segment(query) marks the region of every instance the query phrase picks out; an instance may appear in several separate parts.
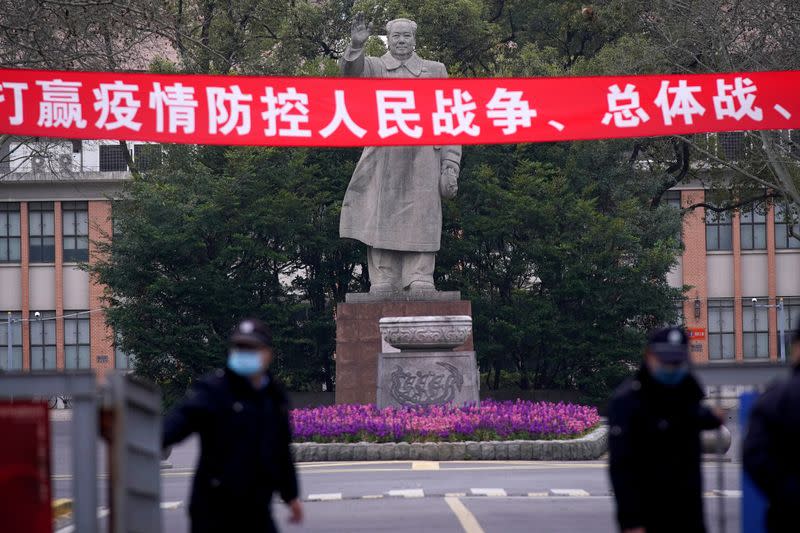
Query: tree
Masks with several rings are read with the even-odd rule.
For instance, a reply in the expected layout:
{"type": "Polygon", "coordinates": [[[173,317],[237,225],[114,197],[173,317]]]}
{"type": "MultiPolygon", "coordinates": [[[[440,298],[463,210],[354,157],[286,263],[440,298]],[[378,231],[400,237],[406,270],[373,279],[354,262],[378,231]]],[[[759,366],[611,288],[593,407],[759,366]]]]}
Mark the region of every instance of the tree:
{"type": "Polygon", "coordinates": [[[664,206],[652,212],[646,201],[646,190],[631,198],[629,181],[614,173],[619,148],[616,143],[578,143],[562,153],[563,166],[574,169],[569,175],[553,164],[538,163],[548,146],[481,147],[481,164],[467,167],[458,199],[448,206],[446,236],[440,256],[439,274],[445,284],[465,291],[474,304],[476,343],[483,369],[492,369],[496,389],[502,369],[511,369],[518,375],[520,388],[575,388],[594,398],[601,397],[627,373],[639,357],[643,331],[674,319],[674,300],[680,298],[680,290],[668,288],[665,279],[678,251],[679,213],[664,206]]]}
{"type": "Polygon", "coordinates": [[[325,182],[347,180],[352,167],[344,152],[175,146],[168,149],[163,167],[133,180],[114,208],[115,237],[101,244],[102,261],[89,268],[99,281],[108,286],[108,322],[120,336],[120,348],[136,355],[136,371],[165,387],[167,399],[180,395],[191,380],[223,362],[227,337],[237,321],[247,316],[262,316],[274,329],[277,351],[276,369],[295,390],[334,384],[331,357],[333,352],[332,305],[360,280],[354,272],[361,258],[355,247],[335,236],[341,199],[329,194],[343,185],[325,182]]]}

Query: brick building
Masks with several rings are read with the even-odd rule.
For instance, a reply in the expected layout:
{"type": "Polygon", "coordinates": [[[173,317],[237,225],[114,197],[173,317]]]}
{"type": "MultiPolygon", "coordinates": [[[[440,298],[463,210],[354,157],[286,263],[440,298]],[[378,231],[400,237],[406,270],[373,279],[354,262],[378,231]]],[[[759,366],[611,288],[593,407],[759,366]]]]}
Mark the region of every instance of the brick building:
{"type": "MultiPolygon", "coordinates": [[[[111,198],[118,194],[129,173],[121,146],[113,141],[38,141],[21,144],[13,142],[0,146],[0,319],[0,368],[7,368],[7,345],[11,345],[13,369],[95,368],[101,374],[110,369],[130,367],[130,357],[115,349],[113,332],[105,325],[102,309],[102,288],[92,283],[87,273],[79,269],[79,262],[95,260],[91,243],[111,233],[111,198]],[[7,319],[12,318],[12,334],[9,342],[7,319]]],[[[783,299],[786,330],[800,319],[800,241],[789,234],[779,206],[769,206],[767,213],[756,211],[717,215],[699,208],[685,214],[682,238],[686,249],[667,278],[673,287],[689,286],[685,301],[679,303],[684,324],[693,331],[692,352],[696,361],[776,359],[780,354],[777,303],[783,299]]],[[[666,201],[679,208],[705,201],[705,192],[700,184],[683,186],[668,192],[666,201]]],[[[140,169],[156,154],[148,144],[128,144],[140,169]]]]}
{"type": "MultiPolygon", "coordinates": [[[[675,287],[690,286],[681,305],[682,320],[692,336],[691,347],[693,358],[697,362],[720,361],[777,360],[780,354],[779,304],[782,300],[785,331],[789,331],[800,321],[800,239],[794,237],[788,229],[781,205],[771,205],[730,214],[697,208],[684,214],[682,238],[685,250],[668,278],[670,285],[675,287]]],[[[705,190],[698,184],[679,187],[667,193],[667,200],[674,206],[688,207],[705,201],[705,190]]],[[[795,225],[793,234],[800,235],[800,225],[795,225]]]]}
{"type": "MultiPolygon", "coordinates": [[[[94,368],[101,374],[110,369],[130,367],[130,358],[115,349],[113,332],[106,326],[102,309],[102,287],[92,283],[87,272],[80,270],[79,263],[96,261],[93,242],[111,234],[111,200],[121,189],[123,181],[130,176],[122,149],[117,142],[36,140],[18,143],[13,140],[0,147],[0,368],[8,368],[8,346],[11,345],[11,367],[15,369],[61,369],[94,368]],[[8,322],[11,318],[10,343],[8,322]]],[[[132,156],[139,156],[144,145],[135,145],[132,156]]]]}

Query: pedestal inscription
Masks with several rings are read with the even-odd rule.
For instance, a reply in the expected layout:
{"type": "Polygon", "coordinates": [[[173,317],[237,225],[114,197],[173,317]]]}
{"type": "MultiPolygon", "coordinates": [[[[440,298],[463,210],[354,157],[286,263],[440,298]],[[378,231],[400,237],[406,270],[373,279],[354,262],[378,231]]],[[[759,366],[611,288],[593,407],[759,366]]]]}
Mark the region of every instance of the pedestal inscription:
{"type": "Polygon", "coordinates": [[[378,360],[378,380],[377,403],[379,408],[390,406],[422,406],[447,403],[459,405],[479,402],[476,356],[474,351],[448,352],[415,352],[381,353],[378,360]]]}

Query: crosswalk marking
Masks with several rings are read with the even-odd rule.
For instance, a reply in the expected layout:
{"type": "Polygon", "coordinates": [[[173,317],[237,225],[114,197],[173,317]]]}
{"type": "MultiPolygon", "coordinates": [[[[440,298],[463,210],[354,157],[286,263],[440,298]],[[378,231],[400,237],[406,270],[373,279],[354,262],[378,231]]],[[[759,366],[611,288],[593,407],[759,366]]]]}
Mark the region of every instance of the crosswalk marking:
{"type": "Polygon", "coordinates": [[[320,493],[318,494],[309,494],[307,498],[310,501],[329,501],[342,500],[342,493],[320,493]]]}
{"type": "Polygon", "coordinates": [[[558,496],[581,497],[585,497],[590,495],[588,492],[582,489],[549,489],[549,496],[558,496]]]}
{"type": "Polygon", "coordinates": [[[388,495],[393,497],[416,498],[424,498],[424,493],[423,489],[396,489],[388,491],[388,495]]]}
{"type": "Polygon", "coordinates": [[[476,496],[501,497],[505,497],[507,494],[505,490],[501,488],[470,488],[470,494],[476,496]]]}

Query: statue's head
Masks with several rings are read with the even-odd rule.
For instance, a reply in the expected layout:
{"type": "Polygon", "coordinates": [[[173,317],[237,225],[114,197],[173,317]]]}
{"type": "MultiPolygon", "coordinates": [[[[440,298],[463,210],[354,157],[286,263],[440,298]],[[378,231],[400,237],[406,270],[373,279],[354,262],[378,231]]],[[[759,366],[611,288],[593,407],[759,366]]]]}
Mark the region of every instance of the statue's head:
{"type": "Polygon", "coordinates": [[[386,26],[388,44],[390,53],[393,57],[399,60],[404,60],[409,58],[415,50],[415,38],[417,25],[414,21],[403,18],[399,18],[388,22],[386,26]]]}

